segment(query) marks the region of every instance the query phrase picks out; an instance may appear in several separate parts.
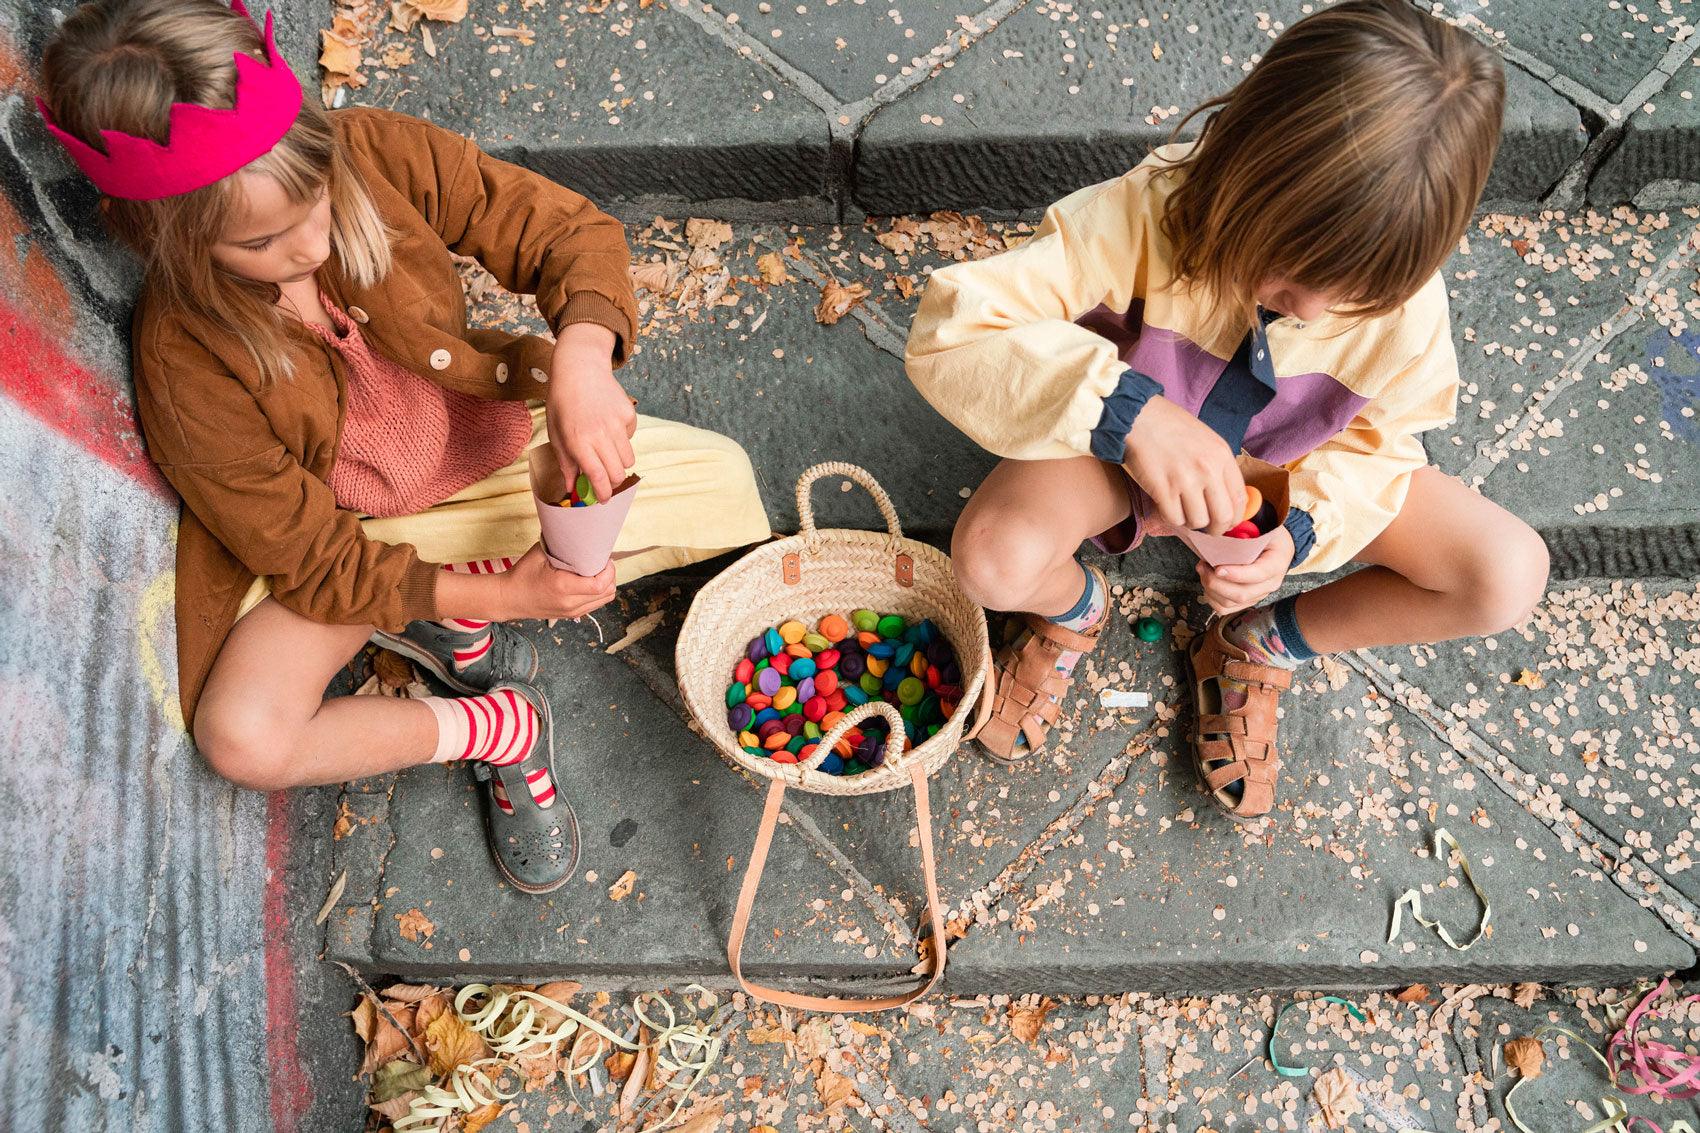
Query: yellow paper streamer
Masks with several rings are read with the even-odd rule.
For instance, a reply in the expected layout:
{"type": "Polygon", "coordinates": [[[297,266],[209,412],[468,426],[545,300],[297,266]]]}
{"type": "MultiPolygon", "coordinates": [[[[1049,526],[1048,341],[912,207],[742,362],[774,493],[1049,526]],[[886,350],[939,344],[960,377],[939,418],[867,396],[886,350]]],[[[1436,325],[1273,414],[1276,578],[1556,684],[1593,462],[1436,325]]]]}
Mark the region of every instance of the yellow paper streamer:
{"type": "Polygon", "coordinates": [[[1418,924],[1435,932],[1446,945],[1455,951],[1466,951],[1482,939],[1491,919],[1492,909],[1488,897],[1473,876],[1470,862],[1454,837],[1445,827],[1439,827],[1434,831],[1433,852],[1442,863],[1447,860],[1442,854],[1443,843],[1458,854],[1461,872],[1483,906],[1482,915],[1474,935],[1463,945],[1458,944],[1445,926],[1424,916],[1420,889],[1409,888],[1395,901],[1387,941],[1390,945],[1399,935],[1404,910],[1408,905],[1413,918],[1418,924]]]}
{"type": "MultiPolygon", "coordinates": [[[[417,1133],[438,1127],[448,1118],[513,1099],[520,1089],[504,1090],[500,1084],[507,1073],[517,1073],[516,1058],[573,1039],[565,1069],[569,1080],[597,1065],[608,1046],[636,1052],[640,1045],[622,1038],[601,1024],[565,1004],[528,989],[499,990],[485,983],[463,986],[454,999],[454,1010],[467,1026],[479,1033],[497,1056],[456,1067],[441,1086],[427,1086],[412,1103],[408,1113],[394,1122],[395,1133],[417,1133]],[[590,1036],[600,1041],[590,1056],[576,1062],[580,1041],[590,1036]],[[564,1021],[550,1028],[537,1005],[562,1014],[564,1021]]],[[[719,1014],[718,1001],[708,1019],[681,1022],[671,1003],[660,992],[645,992],[636,997],[629,1009],[636,1020],[655,1035],[647,1045],[653,1050],[657,1066],[669,1075],[665,1086],[679,1095],[661,1126],[671,1124],[718,1060],[723,1040],[712,1031],[719,1014]],[[664,1011],[666,1023],[653,1019],[643,1010],[646,999],[664,1011]]],[[[697,984],[685,990],[716,998],[697,984]]]]}

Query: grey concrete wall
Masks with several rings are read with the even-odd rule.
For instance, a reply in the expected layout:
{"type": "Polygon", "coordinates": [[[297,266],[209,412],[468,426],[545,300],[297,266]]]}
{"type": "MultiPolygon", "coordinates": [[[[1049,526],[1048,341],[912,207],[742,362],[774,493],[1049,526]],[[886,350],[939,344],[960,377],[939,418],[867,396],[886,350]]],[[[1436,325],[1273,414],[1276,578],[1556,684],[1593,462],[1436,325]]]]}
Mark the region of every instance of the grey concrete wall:
{"type": "Polygon", "coordinates": [[[67,167],[35,117],[30,71],[57,13],[41,0],[0,0],[0,380],[0,555],[5,633],[0,638],[0,813],[9,827],[0,864],[0,1128],[59,1130],[268,1129],[289,1124],[311,1093],[293,1058],[294,959],[283,942],[281,896],[267,879],[288,859],[288,812],[282,802],[230,789],[207,773],[183,732],[175,692],[172,540],[178,505],[144,458],[133,420],[126,360],[135,268],[105,240],[93,213],[94,195],[67,167]]]}

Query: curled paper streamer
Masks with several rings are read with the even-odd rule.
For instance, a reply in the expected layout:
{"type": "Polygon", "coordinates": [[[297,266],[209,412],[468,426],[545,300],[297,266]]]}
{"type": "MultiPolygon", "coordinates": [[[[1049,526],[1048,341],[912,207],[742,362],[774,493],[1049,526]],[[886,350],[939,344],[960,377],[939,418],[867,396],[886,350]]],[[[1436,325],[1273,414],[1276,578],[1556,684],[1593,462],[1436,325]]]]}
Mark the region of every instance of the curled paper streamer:
{"type": "Polygon", "coordinates": [[[1324,996],[1314,1000],[1298,1001],[1290,1002],[1279,1011],[1272,1025],[1267,1045],[1268,1056],[1277,1073],[1285,1077],[1302,1077],[1310,1073],[1310,1066],[1290,1067],[1283,1065],[1277,1052],[1277,1038],[1282,1020],[1289,1011],[1302,1004],[1332,1003],[1344,1006],[1352,1017],[1361,1022],[1366,1022],[1366,1016],[1356,1005],[1342,998],[1331,996],[1324,996]]]}
{"type": "Polygon", "coordinates": [[[1445,926],[1424,916],[1420,889],[1408,888],[1396,901],[1393,908],[1387,942],[1392,943],[1399,935],[1404,909],[1408,906],[1415,922],[1435,932],[1446,945],[1457,952],[1467,950],[1482,939],[1491,919],[1492,909],[1488,897],[1473,877],[1470,860],[1447,829],[1440,827],[1434,831],[1433,853],[1444,862],[1441,854],[1443,843],[1458,854],[1461,872],[1482,905],[1482,914],[1474,935],[1465,944],[1458,944],[1445,926]]]}
{"type": "MultiPolygon", "coordinates": [[[[511,1059],[573,1039],[563,1068],[569,1080],[594,1069],[609,1046],[631,1051],[647,1049],[666,1076],[665,1086],[679,1095],[663,1126],[671,1123],[718,1061],[723,1040],[712,1031],[719,1014],[718,1005],[708,1019],[681,1022],[668,999],[659,992],[642,992],[631,1005],[634,1034],[647,1027],[655,1036],[647,1044],[620,1037],[587,1016],[554,999],[526,989],[503,990],[477,982],[463,987],[454,999],[454,1011],[499,1056],[457,1066],[441,1086],[427,1086],[413,1102],[408,1113],[393,1123],[396,1133],[417,1133],[441,1127],[446,1119],[514,1098],[521,1090],[501,1088],[502,1076],[517,1070],[511,1059]],[[665,1024],[644,1013],[645,1000],[658,1004],[665,1015],[665,1024]],[[596,1039],[587,1058],[577,1058],[582,1039],[596,1039]],[[552,1027],[538,1005],[560,1014],[563,1020],[552,1027]]],[[[685,990],[713,995],[694,984],[685,990]]]]}
{"type": "MultiPolygon", "coordinates": [[[[1619,1070],[1627,1070],[1633,1083],[1617,1087],[1624,1092],[1636,1095],[1651,1094],[1666,1100],[1688,1100],[1700,1096],[1700,1054],[1675,1048],[1665,1043],[1640,1038],[1636,1031],[1645,1019],[1657,1017],[1651,1005],[1669,990],[1669,981],[1666,977],[1643,998],[1608,1044],[1605,1058],[1614,1080],[1619,1070]]],[[[1674,1002],[1671,1006],[1700,1000],[1700,995],[1689,995],[1674,1002]]]]}

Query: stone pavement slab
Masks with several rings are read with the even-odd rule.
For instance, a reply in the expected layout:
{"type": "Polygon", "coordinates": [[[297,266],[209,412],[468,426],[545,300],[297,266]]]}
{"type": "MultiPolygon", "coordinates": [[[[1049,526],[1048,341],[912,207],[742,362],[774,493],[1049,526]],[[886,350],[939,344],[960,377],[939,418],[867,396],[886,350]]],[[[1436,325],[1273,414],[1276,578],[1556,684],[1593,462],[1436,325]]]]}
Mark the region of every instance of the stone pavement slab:
{"type": "MultiPolygon", "coordinates": [[[[1028,4],[1005,19],[996,30],[918,90],[880,111],[859,138],[854,198],[869,214],[893,214],[941,208],[1040,208],[1076,189],[1123,173],[1166,139],[1187,109],[1234,86],[1277,34],[1314,5],[1295,0],[1253,5],[1028,4]]],[[[1487,196],[1531,200],[1545,193],[1588,140],[1578,110],[1540,81],[1509,64],[1505,134],[1487,196]]]]}
{"type": "Polygon", "coordinates": [[[485,0],[461,24],[432,24],[438,58],[426,58],[417,39],[387,32],[386,42],[414,46],[415,62],[388,72],[374,69],[371,84],[356,101],[415,114],[474,138],[493,155],[525,165],[602,202],[620,202],[629,207],[705,208],[713,201],[786,202],[792,214],[824,209],[829,126],[821,111],[785,82],[665,5],[537,6],[515,11],[485,0]]]}
{"type": "Polygon", "coordinates": [[[1700,61],[1691,58],[1682,64],[1667,86],[1624,116],[1622,137],[1592,175],[1588,188],[1590,199],[1602,201],[1640,200],[1644,196],[1657,205],[1695,200],[1700,174],[1700,106],[1696,106],[1696,89],[1700,82],[1700,61]]]}
{"type": "Polygon", "coordinates": [[[934,0],[882,2],[827,0],[805,3],[762,0],[720,0],[714,6],[727,21],[765,45],[782,60],[819,83],[842,104],[856,103],[892,81],[904,79],[935,66],[934,49],[977,21],[989,6],[989,0],[934,0]]]}
{"type": "Polygon", "coordinates": [[[1610,341],[1577,357],[1561,384],[1504,433],[1505,443],[1494,450],[1482,470],[1485,492],[1541,528],[1586,524],[1640,527],[1700,522],[1700,308],[1700,278],[1691,261],[1653,281],[1636,300],[1640,312],[1610,341]]]}
{"type": "Polygon", "coordinates": [[[1654,875],[1668,888],[1659,900],[1692,920],[1700,902],[1700,732],[1693,709],[1700,684],[1700,599],[1691,583],[1600,581],[1554,586],[1527,626],[1474,643],[1378,651],[1378,681],[1393,676],[1421,687],[1449,731],[1475,736],[1475,750],[1492,749],[1524,795],[1525,805],[1632,862],[1638,875],[1654,875]]]}
{"type": "MultiPolygon", "coordinates": [[[[1044,971],[1063,988],[1085,991],[1387,986],[1396,983],[1617,980],[1656,955],[1653,965],[1688,966],[1694,950],[1596,870],[1583,870],[1552,833],[1449,746],[1343,663],[1307,668],[1283,704],[1281,797],[1273,816],[1241,827],[1214,810],[1197,786],[1184,744],[1188,699],[1165,689],[1155,715],[1170,727],[1091,799],[1067,835],[1046,846],[1035,868],[974,914],[965,941],[955,949],[962,987],[977,991],[1014,988],[1044,971]],[[1494,907],[1492,936],[1469,952],[1455,953],[1408,921],[1397,942],[1386,940],[1392,901],[1409,886],[1435,887],[1424,909],[1461,935],[1480,918],[1474,895],[1429,851],[1436,826],[1450,828],[1469,855],[1494,907]]],[[[1139,644],[1120,637],[1111,643],[1112,659],[1139,644]]],[[[1162,686],[1137,679],[1156,699],[1162,686]]]]}
{"type": "MultiPolygon", "coordinates": [[[[350,93],[353,101],[425,114],[634,218],[648,208],[717,202],[726,215],[787,215],[822,220],[846,211],[882,214],[942,208],[1030,209],[1126,169],[1167,135],[1181,111],[1231,87],[1272,38],[1314,5],[1307,2],[1156,7],[1124,0],[1090,9],[1046,0],[907,4],[766,2],[574,5],[554,0],[514,10],[502,0],[474,0],[465,22],[432,25],[436,56],[427,56],[421,35],[382,29],[366,50],[368,87],[350,93]]],[[[1663,62],[1667,25],[1601,0],[1496,0],[1513,44],[1504,139],[1488,189],[1488,197],[1532,201],[1551,189],[1610,118],[1603,108],[1663,62]],[[1587,118],[1552,82],[1586,102],[1587,118]],[[1601,42],[1569,44],[1589,27],[1601,42]]],[[[1678,113],[1676,140],[1634,135],[1615,169],[1596,178],[1595,199],[1634,195],[1647,180],[1683,178],[1688,133],[1678,113]]],[[[329,23],[330,0],[314,0],[289,24],[291,49],[299,59],[314,52],[298,25],[329,23]]],[[[1491,40],[1506,30],[1473,10],[1450,12],[1491,40]]]]}
{"type": "Polygon", "coordinates": [[[1480,30],[1495,42],[1508,43],[1534,55],[1558,73],[1579,82],[1609,104],[1620,103],[1644,76],[1654,69],[1672,44],[1693,32],[1697,14],[1690,3],[1626,3],[1621,0],[1434,0],[1431,8],[1480,30]]]}

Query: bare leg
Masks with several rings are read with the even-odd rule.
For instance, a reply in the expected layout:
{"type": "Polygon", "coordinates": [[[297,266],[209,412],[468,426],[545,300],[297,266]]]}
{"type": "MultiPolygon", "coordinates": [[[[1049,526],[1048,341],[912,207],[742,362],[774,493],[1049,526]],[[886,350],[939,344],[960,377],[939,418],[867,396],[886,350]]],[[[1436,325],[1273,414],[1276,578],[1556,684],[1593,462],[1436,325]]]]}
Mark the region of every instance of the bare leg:
{"type": "Polygon", "coordinates": [[[1051,617],[1067,611],[1080,596],[1084,585],[1080,567],[1073,560],[1083,541],[1114,526],[1130,514],[1129,493],[1121,470],[1089,457],[1042,461],[1004,461],[995,467],[968,503],[953,532],[952,557],[958,581],[972,600],[991,609],[1032,612],[1051,617]]]}
{"type": "Polygon", "coordinates": [[[1370,566],[1298,597],[1296,611],[1301,630],[1310,648],[1323,653],[1378,646],[1431,642],[1496,633],[1521,623],[1545,593],[1548,568],[1547,549],[1538,534],[1521,520],[1436,468],[1423,468],[1415,474],[1405,504],[1388,528],[1357,557],[1370,566]]]}
{"type": "Polygon", "coordinates": [[[217,658],[196,711],[195,742],[218,774],[241,786],[265,790],[340,782],[428,762],[435,749],[438,728],[430,708],[415,701],[382,697],[322,698],[327,683],[369,639],[372,626],[325,626],[302,617],[269,598],[236,624],[217,658]]]}

